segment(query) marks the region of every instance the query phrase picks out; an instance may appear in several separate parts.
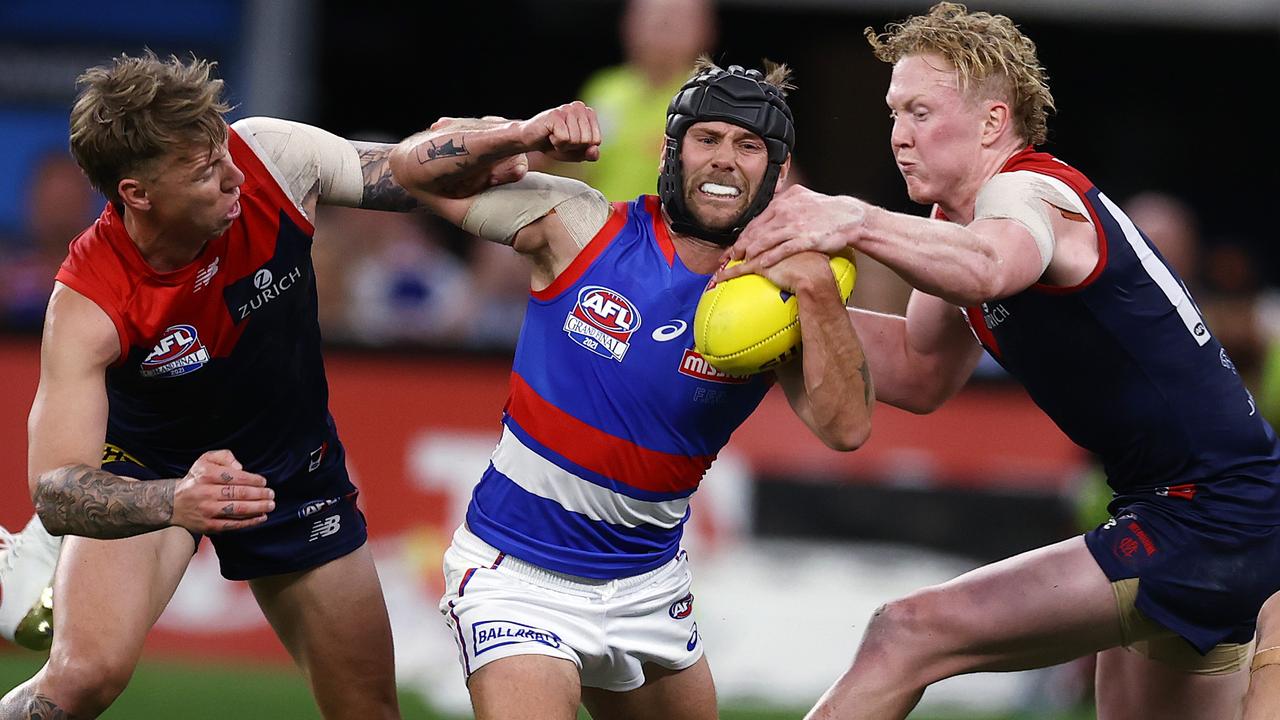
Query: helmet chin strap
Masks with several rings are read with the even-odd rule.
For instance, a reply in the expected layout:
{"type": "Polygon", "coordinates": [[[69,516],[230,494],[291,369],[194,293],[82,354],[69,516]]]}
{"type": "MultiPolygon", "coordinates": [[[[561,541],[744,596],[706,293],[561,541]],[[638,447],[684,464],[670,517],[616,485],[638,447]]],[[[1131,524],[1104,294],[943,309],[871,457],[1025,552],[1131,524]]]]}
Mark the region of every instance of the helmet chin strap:
{"type": "Polygon", "coordinates": [[[702,72],[687,82],[671,101],[668,110],[662,168],[658,182],[659,195],[670,220],[672,230],[723,246],[731,245],[749,222],[764,210],[772,198],[782,166],[794,147],[794,126],[791,112],[780,89],[764,82],[762,72],[731,65],[727,70],[714,68],[702,72]],[[686,132],[695,122],[720,121],[740,126],[758,135],[767,146],[768,164],[759,188],[746,209],[728,230],[711,230],[700,225],[687,206],[684,196],[684,175],[681,150],[686,132]]]}
{"type": "Polygon", "coordinates": [[[718,230],[707,228],[699,224],[684,200],[683,193],[680,197],[680,209],[684,216],[678,219],[669,206],[667,207],[671,229],[676,232],[701,239],[723,247],[728,247],[734,243],[741,232],[752,219],[761,213],[772,199],[780,169],[770,164],[765,173],[761,187],[757,191],[751,203],[739,215],[728,229],[718,230]]]}

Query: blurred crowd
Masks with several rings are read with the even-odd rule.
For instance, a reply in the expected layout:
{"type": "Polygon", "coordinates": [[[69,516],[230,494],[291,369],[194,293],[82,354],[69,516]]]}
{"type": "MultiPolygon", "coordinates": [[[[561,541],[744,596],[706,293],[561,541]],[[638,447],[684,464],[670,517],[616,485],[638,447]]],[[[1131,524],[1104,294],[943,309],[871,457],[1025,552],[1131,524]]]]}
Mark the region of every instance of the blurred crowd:
{"type": "MultiPolygon", "coordinates": [[[[314,251],[322,330],[327,341],[368,346],[428,346],[508,351],[517,337],[528,296],[527,262],[506,247],[486,243],[423,213],[399,214],[321,207],[314,251]]],[[[626,4],[619,28],[624,61],[589,74],[578,96],[598,111],[605,140],[600,163],[555,167],[534,160],[534,167],[581,177],[615,202],[654,192],[667,103],[687,77],[696,57],[717,45],[717,30],[713,0],[632,0],[626,4]]],[[[1259,410],[1274,422],[1280,419],[1280,297],[1269,273],[1252,254],[1254,238],[1222,237],[1201,226],[1188,201],[1154,190],[1134,195],[1121,205],[1188,285],[1211,329],[1218,335],[1256,399],[1259,410]]],[[[55,271],[65,255],[67,243],[101,211],[103,199],[92,190],[65,149],[55,147],[32,163],[25,183],[24,218],[19,227],[0,235],[0,330],[38,332],[55,271]]],[[[892,273],[863,258],[852,304],[886,312],[903,312],[909,288],[892,273]]],[[[991,362],[980,367],[980,376],[999,379],[1001,370],[991,362]]],[[[803,168],[796,167],[792,181],[805,182],[803,168]]]]}

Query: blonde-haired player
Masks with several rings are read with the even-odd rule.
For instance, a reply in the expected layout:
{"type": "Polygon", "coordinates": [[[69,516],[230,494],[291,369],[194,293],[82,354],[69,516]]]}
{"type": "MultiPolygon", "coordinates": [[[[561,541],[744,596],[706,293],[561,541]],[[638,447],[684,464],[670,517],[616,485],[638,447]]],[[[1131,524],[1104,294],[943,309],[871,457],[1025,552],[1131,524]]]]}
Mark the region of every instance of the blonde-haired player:
{"type": "Polygon", "coordinates": [[[743,234],[734,252],[749,259],[732,271],[758,271],[798,250],[854,248],[885,264],[915,287],[904,317],[852,311],[883,401],[918,412],[929,412],[960,390],[984,348],[1010,372],[1069,437],[1101,458],[1114,494],[1109,522],[1086,534],[990,565],[886,604],[871,620],[852,665],[813,709],[811,718],[904,719],[929,684],[956,674],[1041,667],[1098,652],[1098,717],[1220,720],[1237,717],[1246,682],[1255,619],[1264,600],[1280,587],[1280,445],[1178,277],[1124,212],[1082,173],[1054,156],[1037,151],[1053,101],[1033,42],[1007,18],[945,2],[869,38],[878,58],[894,65],[886,99],[894,122],[889,143],[912,201],[933,206],[932,219],[893,213],[851,197],[828,197],[797,187],[783,194],[743,234]]]}

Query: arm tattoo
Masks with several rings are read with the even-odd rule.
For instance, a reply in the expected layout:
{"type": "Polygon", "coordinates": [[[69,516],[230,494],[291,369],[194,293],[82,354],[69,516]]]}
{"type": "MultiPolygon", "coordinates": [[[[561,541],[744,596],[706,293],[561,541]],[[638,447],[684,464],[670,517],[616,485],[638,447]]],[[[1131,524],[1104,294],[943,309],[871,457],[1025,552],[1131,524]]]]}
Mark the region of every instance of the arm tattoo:
{"type": "Polygon", "coordinates": [[[865,405],[870,406],[873,401],[873,388],[872,379],[868,365],[864,358],[859,367],[860,374],[864,383],[864,387],[865,405]]]}
{"type": "Polygon", "coordinates": [[[102,539],[129,537],[168,526],[172,518],[176,479],[138,481],[120,477],[111,473],[84,465],[73,465],[46,472],[38,479],[35,500],[37,511],[48,530],[55,535],[71,534],[102,539]]]}
{"type": "Polygon", "coordinates": [[[77,716],[72,715],[60,707],[51,698],[35,692],[33,688],[29,685],[11,692],[0,704],[0,716],[7,718],[18,718],[22,720],[77,720],[77,716]]]}
{"type": "Polygon", "coordinates": [[[389,144],[354,142],[359,156],[364,185],[360,208],[403,212],[419,208],[419,202],[393,178],[390,163],[390,153],[395,146],[389,144]]]}
{"type": "Polygon", "coordinates": [[[415,155],[421,165],[429,161],[443,158],[464,156],[470,154],[466,147],[464,135],[456,145],[451,137],[442,145],[437,146],[433,139],[415,146],[415,155]]]}

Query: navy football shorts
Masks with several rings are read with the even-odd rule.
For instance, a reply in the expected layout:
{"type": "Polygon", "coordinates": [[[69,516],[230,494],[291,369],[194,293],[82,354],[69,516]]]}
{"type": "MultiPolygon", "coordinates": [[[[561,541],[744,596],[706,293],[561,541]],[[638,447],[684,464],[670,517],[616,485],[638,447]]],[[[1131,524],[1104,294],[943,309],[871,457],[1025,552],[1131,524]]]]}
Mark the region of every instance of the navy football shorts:
{"type": "Polygon", "coordinates": [[[1264,601],[1280,588],[1280,529],[1275,526],[1216,523],[1175,511],[1160,501],[1138,499],[1127,503],[1113,518],[1085,535],[1086,545],[1111,582],[1138,577],[1137,610],[1190,642],[1202,655],[1220,643],[1249,643],[1254,635],[1257,615],[1264,601]]]}
{"type": "MultiPolygon", "coordinates": [[[[356,502],[358,491],[350,481],[345,465],[345,452],[340,442],[332,441],[314,470],[304,468],[293,476],[280,481],[269,478],[270,487],[275,490],[276,506],[264,523],[253,527],[209,536],[219,558],[221,575],[230,580],[247,580],[311,569],[348,554],[363,545],[367,539],[366,521],[356,502]]],[[[118,448],[108,445],[102,466],[108,472],[145,481],[166,477],[140,464],[118,448]]],[[[197,545],[203,536],[192,532],[197,545]]]]}

